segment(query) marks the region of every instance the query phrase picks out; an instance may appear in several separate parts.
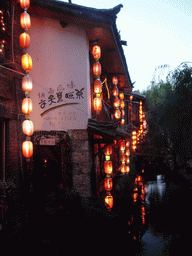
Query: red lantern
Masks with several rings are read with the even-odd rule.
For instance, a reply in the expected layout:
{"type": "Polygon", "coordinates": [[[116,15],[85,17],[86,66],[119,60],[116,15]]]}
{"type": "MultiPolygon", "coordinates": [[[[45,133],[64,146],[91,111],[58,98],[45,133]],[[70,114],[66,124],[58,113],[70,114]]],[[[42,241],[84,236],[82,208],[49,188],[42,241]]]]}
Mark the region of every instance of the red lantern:
{"type": "Polygon", "coordinates": [[[123,162],[123,165],[122,163],[120,169],[122,173],[125,173],[126,171],[126,166],[123,162]]]}
{"type": "Polygon", "coordinates": [[[104,170],[106,174],[111,174],[113,170],[112,161],[105,161],[104,164],[104,170]]]}
{"type": "Polygon", "coordinates": [[[120,104],[120,100],[117,98],[115,98],[114,101],[114,107],[117,108],[118,108],[120,104]]]}
{"type": "Polygon", "coordinates": [[[121,117],[121,112],[118,108],[116,111],[115,109],[115,114],[114,114],[116,119],[120,119],[121,117]]]}
{"type": "Polygon", "coordinates": [[[27,28],[28,30],[31,26],[31,22],[30,15],[25,11],[21,14],[20,19],[20,23],[22,28],[25,29],[27,28]]]}
{"type": "Polygon", "coordinates": [[[110,178],[106,177],[104,181],[104,187],[106,191],[111,191],[113,186],[112,179],[113,178],[110,178]]]}
{"type": "Polygon", "coordinates": [[[130,171],[130,166],[126,166],[126,172],[129,173],[130,171]]]}
{"type": "Polygon", "coordinates": [[[28,136],[32,136],[34,129],[33,122],[30,120],[25,120],[22,125],[23,131],[24,134],[28,136]]]}
{"type": "Polygon", "coordinates": [[[116,97],[118,96],[119,92],[118,86],[117,88],[116,85],[113,89],[113,96],[116,97]]]}
{"type": "Polygon", "coordinates": [[[32,100],[29,98],[24,98],[22,102],[22,112],[27,115],[31,113],[32,111],[32,100]]]}
{"type": "Polygon", "coordinates": [[[124,93],[121,92],[119,95],[119,97],[122,101],[124,98],[124,93]]]}
{"type": "Polygon", "coordinates": [[[23,77],[22,82],[22,88],[25,92],[29,91],[27,92],[31,92],[33,87],[32,83],[32,79],[27,73],[27,75],[23,77]]]}
{"type": "Polygon", "coordinates": [[[101,50],[100,46],[96,45],[92,48],[92,54],[94,58],[95,59],[99,59],[101,56],[101,50]]]}
{"type": "Polygon", "coordinates": [[[125,123],[125,119],[122,118],[121,121],[121,125],[124,125],[125,123]]]}
{"type": "Polygon", "coordinates": [[[100,79],[96,79],[94,82],[94,92],[97,94],[101,94],[102,90],[102,84],[100,79]]]}
{"type": "Polygon", "coordinates": [[[29,8],[30,6],[30,0],[20,0],[20,4],[22,9],[29,8]]]}
{"type": "Polygon", "coordinates": [[[130,150],[128,149],[127,148],[125,152],[126,156],[130,156],[130,150]]]}
{"type": "Polygon", "coordinates": [[[120,156],[120,160],[121,162],[125,162],[126,158],[126,157],[125,153],[121,153],[120,156]]]}
{"type": "Polygon", "coordinates": [[[121,112],[122,117],[126,116],[125,115],[125,111],[123,109],[121,112]]]}
{"type": "Polygon", "coordinates": [[[130,159],[128,158],[126,158],[126,164],[129,164],[130,163],[130,159]]]}
{"type": "Polygon", "coordinates": [[[94,110],[97,111],[101,111],[102,109],[102,99],[100,97],[96,97],[95,99],[94,97],[94,103],[93,101],[94,106],[94,110]]]}
{"type": "Polygon", "coordinates": [[[123,151],[125,150],[125,140],[120,140],[119,142],[120,150],[123,151]]]}
{"type": "Polygon", "coordinates": [[[32,68],[32,60],[31,56],[27,53],[27,54],[22,55],[21,61],[22,65],[22,68],[25,70],[31,70],[32,68]]]}
{"type": "Polygon", "coordinates": [[[120,103],[120,105],[121,109],[124,109],[125,105],[124,101],[122,100],[120,103]]]}
{"type": "Polygon", "coordinates": [[[129,145],[129,140],[126,140],[126,146],[128,149],[129,145]]]}
{"type": "Polygon", "coordinates": [[[113,85],[117,85],[118,83],[118,78],[117,77],[113,77],[112,80],[113,85]]]}
{"type": "Polygon", "coordinates": [[[30,36],[25,32],[21,34],[19,39],[20,45],[22,48],[28,48],[30,45],[30,36]]]}
{"type": "Polygon", "coordinates": [[[110,210],[113,206],[113,196],[109,193],[105,198],[105,204],[108,210],[109,209],[110,210]]]}
{"type": "Polygon", "coordinates": [[[22,152],[24,156],[24,157],[28,158],[32,157],[33,153],[33,143],[30,141],[24,141],[22,145],[22,152]]]}
{"type": "Polygon", "coordinates": [[[101,74],[101,64],[98,62],[97,62],[93,64],[93,72],[94,76],[100,76],[101,74]]]}
{"type": "Polygon", "coordinates": [[[108,145],[104,150],[104,154],[107,155],[111,155],[112,153],[112,144],[108,145]]]}

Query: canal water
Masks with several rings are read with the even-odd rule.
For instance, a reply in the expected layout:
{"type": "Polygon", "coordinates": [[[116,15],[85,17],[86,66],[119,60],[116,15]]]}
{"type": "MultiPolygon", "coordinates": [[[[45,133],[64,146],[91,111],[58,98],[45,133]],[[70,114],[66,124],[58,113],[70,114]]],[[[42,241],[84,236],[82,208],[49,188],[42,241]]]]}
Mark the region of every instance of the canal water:
{"type": "MultiPolygon", "coordinates": [[[[167,179],[162,175],[158,175],[154,177],[145,177],[137,176],[135,180],[135,185],[133,197],[133,201],[137,205],[137,209],[140,213],[140,223],[139,227],[140,229],[135,238],[138,242],[135,251],[135,255],[140,256],[151,256],[149,255],[158,256],[167,256],[181,253],[187,255],[191,255],[191,250],[190,246],[191,240],[191,233],[192,223],[191,219],[192,209],[191,211],[192,195],[191,190],[186,180],[179,177],[172,179],[174,180],[167,179]]],[[[138,225],[138,218],[137,220],[137,227],[138,225]]]]}

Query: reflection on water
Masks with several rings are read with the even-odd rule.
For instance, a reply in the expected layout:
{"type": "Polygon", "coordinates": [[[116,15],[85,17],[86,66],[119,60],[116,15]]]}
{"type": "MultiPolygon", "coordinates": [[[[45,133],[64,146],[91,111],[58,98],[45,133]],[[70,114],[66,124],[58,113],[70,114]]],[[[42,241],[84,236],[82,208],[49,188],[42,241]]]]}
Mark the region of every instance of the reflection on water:
{"type": "MultiPolygon", "coordinates": [[[[155,230],[154,231],[154,227],[149,224],[146,231],[145,232],[141,239],[142,249],[142,253],[139,255],[144,255],[142,256],[149,255],[169,255],[165,246],[166,242],[164,238],[163,234],[159,233],[155,230]]],[[[151,206],[157,205],[163,200],[163,196],[165,192],[166,184],[162,175],[158,175],[154,181],[147,181],[145,185],[145,208],[149,210],[151,206]]]]}
{"type": "Polygon", "coordinates": [[[165,191],[166,185],[164,181],[164,179],[162,175],[157,175],[156,180],[157,181],[148,181],[146,184],[146,193],[145,200],[146,204],[150,205],[150,199],[155,200],[162,200],[162,197],[165,191]]]}

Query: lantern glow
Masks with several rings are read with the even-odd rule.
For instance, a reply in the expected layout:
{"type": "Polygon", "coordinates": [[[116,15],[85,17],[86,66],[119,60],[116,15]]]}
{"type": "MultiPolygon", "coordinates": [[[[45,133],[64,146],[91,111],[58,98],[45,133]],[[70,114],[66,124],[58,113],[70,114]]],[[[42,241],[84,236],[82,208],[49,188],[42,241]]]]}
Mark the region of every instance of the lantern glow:
{"type": "Polygon", "coordinates": [[[111,191],[113,186],[112,179],[113,178],[110,178],[106,177],[104,181],[104,187],[106,191],[111,191]]]}
{"type": "Polygon", "coordinates": [[[100,76],[101,74],[101,64],[98,62],[97,62],[93,64],[93,72],[94,76],[100,76]]]}
{"type": "Polygon", "coordinates": [[[99,97],[95,97],[97,98],[94,98],[93,104],[94,106],[94,110],[97,111],[101,111],[102,109],[102,99],[99,97]]]}
{"type": "Polygon", "coordinates": [[[22,48],[28,48],[30,45],[30,36],[25,32],[21,34],[19,39],[20,45],[22,48]]]}
{"type": "Polygon", "coordinates": [[[117,85],[118,83],[118,78],[117,77],[113,77],[112,80],[113,85],[117,85]]]}
{"type": "Polygon", "coordinates": [[[31,113],[32,111],[32,100],[29,98],[24,98],[22,102],[22,112],[27,115],[31,113]]]}
{"type": "Polygon", "coordinates": [[[25,92],[29,91],[27,92],[31,92],[33,87],[32,80],[32,79],[27,73],[27,75],[23,77],[22,82],[22,88],[25,92]]]}
{"type": "Polygon", "coordinates": [[[20,0],[20,5],[22,9],[29,8],[30,6],[30,0],[20,0]]]}
{"type": "Polygon", "coordinates": [[[116,119],[120,119],[121,117],[121,112],[118,108],[117,111],[116,109],[114,114],[116,119]]]}
{"type": "Polygon", "coordinates": [[[104,150],[104,154],[107,155],[111,155],[112,153],[112,145],[111,144],[107,146],[104,150]]]}
{"type": "Polygon", "coordinates": [[[121,151],[125,151],[125,140],[120,140],[119,143],[120,149],[121,151]]]}
{"type": "Polygon", "coordinates": [[[33,122],[30,120],[25,120],[22,125],[23,131],[24,134],[28,136],[32,136],[34,129],[33,122]]]}
{"type": "Polygon", "coordinates": [[[120,100],[123,100],[124,98],[124,93],[121,92],[119,95],[120,100]]]}
{"type": "Polygon", "coordinates": [[[105,198],[105,204],[108,209],[111,209],[113,206],[113,196],[109,193],[105,198]]]}
{"type": "Polygon", "coordinates": [[[28,30],[31,26],[31,22],[30,15],[25,11],[21,14],[20,19],[20,23],[22,28],[25,29],[27,28],[28,30]]]}
{"type": "Polygon", "coordinates": [[[116,97],[118,96],[119,92],[119,91],[118,87],[114,87],[113,90],[113,96],[116,97]]]}
{"type": "Polygon", "coordinates": [[[101,56],[101,50],[100,46],[96,45],[94,46],[93,46],[92,50],[92,54],[94,58],[95,59],[99,59],[101,56]]]}
{"type": "Polygon", "coordinates": [[[115,98],[114,101],[114,107],[117,108],[120,106],[120,100],[117,98],[115,98]]]}
{"type": "Polygon", "coordinates": [[[23,69],[27,71],[27,70],[31,70],[32,68],[32,59],[30,55],[28,54],[24,54],[21,59],[22,67],[23,69]]]}
{"type": "Polygon", "coordinates": [[[22,144],[22,152],[24,156],[24,157],[28,158],[32,157],[33,153],[33,143],[30,141],[24,141],[22,144]]]}
{"type": "Polygon", "coordinates": [[[105,161],[104,164],[104,170],[106,174],[111,174],[113,170],[112,161],[105,161]]]}
{"type": "Polygon", "coordinates": [[[97,94],[101,94],[102,92],[102,84],[100,79],[96,79],[94,82],[94,92],[97,94]]]}

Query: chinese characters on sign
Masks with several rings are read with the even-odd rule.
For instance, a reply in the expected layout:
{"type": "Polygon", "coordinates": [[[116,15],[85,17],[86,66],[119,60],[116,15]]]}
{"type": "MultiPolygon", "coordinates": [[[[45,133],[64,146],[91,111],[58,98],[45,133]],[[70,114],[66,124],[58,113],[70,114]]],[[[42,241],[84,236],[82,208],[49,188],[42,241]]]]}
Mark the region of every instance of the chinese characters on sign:
{"type": "Polygon", "coordinates": [[[60,85],[57,87],[57,91],[52,88],[49,88],[47,97],[46,98],[45,93],[38,93],[39,101],[40,99],[39,104],[40,108],[43,109],[46,107],[52,107],[59,103],[63,103],[62,102],[67,99],[69,100],[76,99],[80,100],[84,98],[83,94],[84,88],[79,89],[81,90],[75,89],[73,88],[76,87],[73,81],[72,80],[70,84],[67,84],[66,88],[65,88],[60,85]],[[66,89],[66,93],[64,95],[63,91],[66,89]]]}

